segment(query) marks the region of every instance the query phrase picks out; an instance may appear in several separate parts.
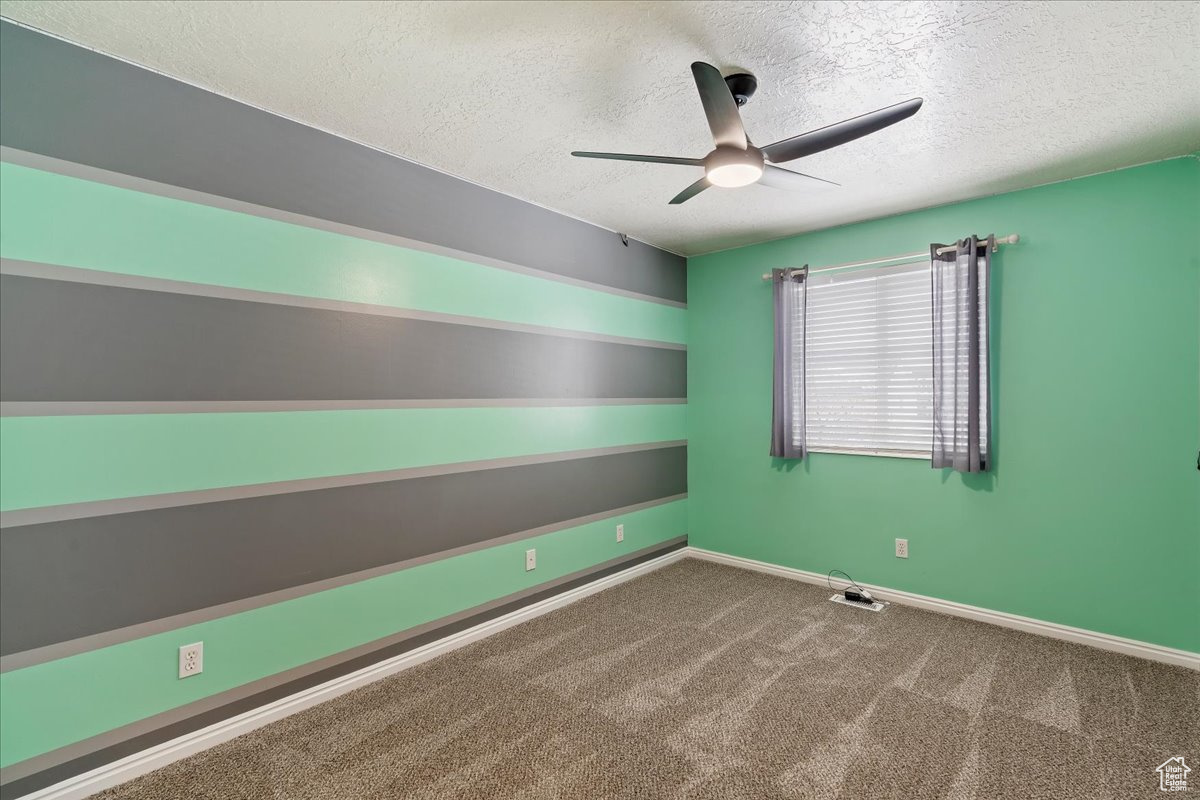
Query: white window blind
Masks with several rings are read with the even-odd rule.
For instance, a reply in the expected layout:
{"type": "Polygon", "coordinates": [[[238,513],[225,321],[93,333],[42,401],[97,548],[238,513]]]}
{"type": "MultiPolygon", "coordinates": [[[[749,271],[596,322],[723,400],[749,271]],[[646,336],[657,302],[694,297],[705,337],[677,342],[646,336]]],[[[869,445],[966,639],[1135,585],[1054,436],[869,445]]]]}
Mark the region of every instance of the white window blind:
{"type": "Polygon", "coordinates": [[[806,334],[807,443],[810,450],[871,452],[930,457],[932,430],[932,344],[930,270],[928,262],[809,275],[806,334]]]}

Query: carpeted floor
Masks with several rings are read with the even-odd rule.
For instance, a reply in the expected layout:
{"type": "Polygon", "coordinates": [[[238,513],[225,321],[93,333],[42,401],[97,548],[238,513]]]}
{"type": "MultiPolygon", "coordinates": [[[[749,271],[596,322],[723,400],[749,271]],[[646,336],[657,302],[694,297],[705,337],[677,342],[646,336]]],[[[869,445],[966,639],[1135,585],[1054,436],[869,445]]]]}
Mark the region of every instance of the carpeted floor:
{"type": "Polygon", "coordinates": [[[1094,800],[1161,797],[1155,766],[1180,754],[1196,769],[1193,791],[1200,795],[1200,673],[899,606],[878,614],[831,604],[825,589],[695,560],[685,560],[214,748],[98,796],[110,800],[277,798],[514,798],[730,798],[798,798],[995,800],[1037,798],[1094,800]]]}

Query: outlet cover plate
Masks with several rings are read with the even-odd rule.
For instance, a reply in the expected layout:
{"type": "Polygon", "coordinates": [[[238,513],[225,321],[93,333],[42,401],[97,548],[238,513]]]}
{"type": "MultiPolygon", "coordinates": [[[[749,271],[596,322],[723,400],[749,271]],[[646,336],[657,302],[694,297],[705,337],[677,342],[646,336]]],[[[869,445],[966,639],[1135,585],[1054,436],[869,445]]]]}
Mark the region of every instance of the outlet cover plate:
{"type": "Polygon", "coordinates": [[[908,559],[908,540],[906,539],[897,538],[895,541],[895,554],[897,558],[908,559]]]}
{"type": "Polygon", "coordinates": [[[525,571],[533,571],[536,567],[536,549],[530,549],[526,551],[525,558],[525,571]]]}
{"type": "Polygon", "coordinates": [[[203,641],[181,646],[178,653],[178,675],[180,679],[194,676],[203,672],[203,641]]]}
{"type": "Polygon", "coordinates": [[[624,538],[624,525],[619,523],[616,527],[616,542],[623,542],[624,538]]]}

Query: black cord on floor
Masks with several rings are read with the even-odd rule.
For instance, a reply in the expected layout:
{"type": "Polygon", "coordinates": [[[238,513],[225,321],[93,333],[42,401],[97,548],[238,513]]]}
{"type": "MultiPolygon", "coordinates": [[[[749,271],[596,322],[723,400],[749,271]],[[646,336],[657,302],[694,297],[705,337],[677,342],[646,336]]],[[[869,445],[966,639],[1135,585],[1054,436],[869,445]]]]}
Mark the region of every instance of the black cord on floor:
{"type": "Polygon", "coordinates": [[[833,569],[827,575],[827,584],[830,590],[837,592],[844,590],[839,590],[832,586],[832,580],[833,575],[838,574],[842,575],[848,581],[850,586],[846,588],[853,588],[857,590],[862,590],[865,588],[860,585],[847,573],[841,570],[833,569]]]}
{"type": "Polygon", "coordinates": [[[878,600],[864,587],[859,584],[847,573],[841,570],[835,569],[827,573],[827,585],[831,591],[845,593],[847,600],[864,602],[870,605],[878,604],[881,606],[889,605],[884,601],[878,600]],[[838,590],[832,586],[832,577],[836,574],[842,575],[851,584],[843,590],[838,590]],[[851,589],[854,594],[860,596],[850,597],[851,589]]]}

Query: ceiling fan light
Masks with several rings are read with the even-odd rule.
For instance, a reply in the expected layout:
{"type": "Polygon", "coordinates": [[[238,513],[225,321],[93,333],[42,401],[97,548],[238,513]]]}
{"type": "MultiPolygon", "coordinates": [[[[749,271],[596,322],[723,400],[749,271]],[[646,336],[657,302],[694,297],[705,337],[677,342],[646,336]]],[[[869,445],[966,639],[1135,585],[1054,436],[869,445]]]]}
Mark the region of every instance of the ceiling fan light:
{"type": "Polygon", "coordinates": [[[706,178],[711,185],[726,188],[735,188],[749,185],[759,180],[764,170],[764,161],[761,151],[751,146],[744,150],[739,148],[719,147],[707,155],[704,160],[706,178]]]}
{"type": "Polygon", "coordinates": [[[755,182],[763,175],[762,167],[753,163],[726,163],[707,168],[706,175],[710,183],[716,186],[726,188],[733,188],[746,186],[755,182]]]}

